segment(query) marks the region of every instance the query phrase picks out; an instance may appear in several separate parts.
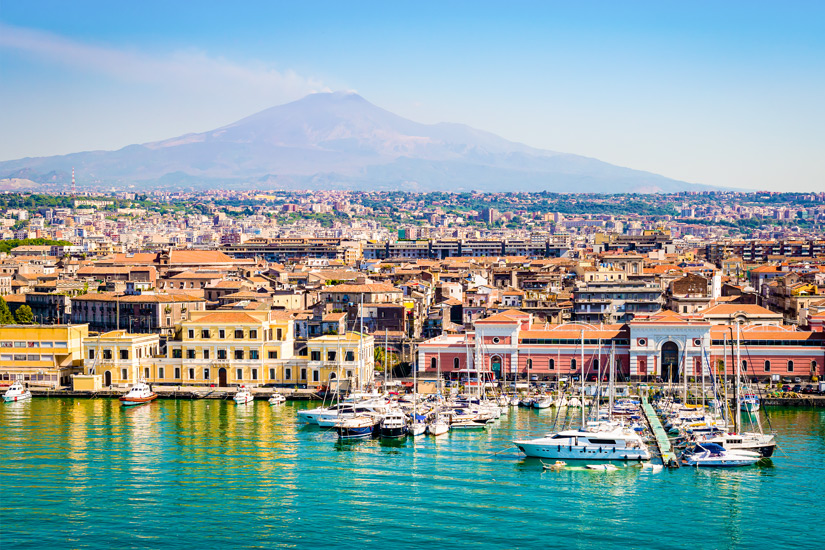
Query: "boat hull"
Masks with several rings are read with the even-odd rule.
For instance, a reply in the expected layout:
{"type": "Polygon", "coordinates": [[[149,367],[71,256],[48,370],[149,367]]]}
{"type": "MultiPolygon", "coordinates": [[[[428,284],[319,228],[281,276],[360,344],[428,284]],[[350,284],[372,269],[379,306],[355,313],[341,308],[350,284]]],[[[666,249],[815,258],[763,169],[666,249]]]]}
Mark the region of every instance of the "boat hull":
{"type": "Polygon", "coordinates": [[[143,398],[132,398],[120,397],[119,399],[123,407],[135,406],[140,405],[151,402],[157,398],[157,394],[151,394],[153,395],[143,398]]]}
{"type": "Polygon", "coordinates": [[[541,458],[565,460],[602,460],[641,461],[650,460],[651,456],[649,451],[645,449],[613,447],[553,445],[531,443],[524,441],[517,441],[513,443],[529,458],[541,458]]]}
{"type": "Polygon", "coordinates": [[[407,426],[401,426],[399,427],[380,427],[380,436],[383,438],[401,438],[407,435],[407,426]]]}
{"type": "Polygon", "coordinates": [[[26,394],[17,395],[9,396],[3,396],[4,402],[18,402],[28,400],[32,398],[31,392],[26,394]]]}
{"type": "Polygon", "coordinates": [[[344,427],[338,426],[336,429],[339,439],[356,439],[369,438],[374,435],[376,430],[375,426],[344,427]]]}

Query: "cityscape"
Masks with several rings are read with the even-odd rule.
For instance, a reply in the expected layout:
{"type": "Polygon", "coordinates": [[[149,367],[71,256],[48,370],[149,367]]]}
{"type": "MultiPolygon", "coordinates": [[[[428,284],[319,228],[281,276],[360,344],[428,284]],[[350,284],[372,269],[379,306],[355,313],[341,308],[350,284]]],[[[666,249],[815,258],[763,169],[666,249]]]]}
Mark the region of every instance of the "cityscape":
{"type": "Polygon", "coordinates": [[[815,510],[825,456],[825,139],[821,96],[824,48],[821,5],[602,3],[354,5],[289,3],[106,5],[96,0],[6,5],[0,15],[0,98],[0,466],[4,504],[0,509],[2,548],[315,547],[372,549],[437,547],[742,548],[761,545],[814,549],[825,545],[814,520],[788,525],[794,510],[815,510]]]}

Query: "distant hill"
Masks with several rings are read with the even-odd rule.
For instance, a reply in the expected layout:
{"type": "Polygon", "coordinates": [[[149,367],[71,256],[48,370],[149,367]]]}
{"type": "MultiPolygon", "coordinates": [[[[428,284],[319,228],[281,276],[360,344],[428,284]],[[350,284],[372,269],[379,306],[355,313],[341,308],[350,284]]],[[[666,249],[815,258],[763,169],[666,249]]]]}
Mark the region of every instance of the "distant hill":
{"type": "Polygon", "coordinates": [[[414,122],[373,105],[355,93],[316,93],[289,104],[273,107],[213,131],[185,135],[162,141],[129,146],[116,151],[92,151],[52,157],[29,158],[0,162],[0,178],[26,179],[40,184],[69,184],[73,166],[84,185],[150,188],[224,188],[345,189],[368,190],[405,189],[419,191],[534,191],[614,193],[631,192],[643,193],[714,189],[710,186],[691,184],[651,173],[612,165],[592,158],[531,148],[464,125],[447,123],[430,125],[414,122]]]}

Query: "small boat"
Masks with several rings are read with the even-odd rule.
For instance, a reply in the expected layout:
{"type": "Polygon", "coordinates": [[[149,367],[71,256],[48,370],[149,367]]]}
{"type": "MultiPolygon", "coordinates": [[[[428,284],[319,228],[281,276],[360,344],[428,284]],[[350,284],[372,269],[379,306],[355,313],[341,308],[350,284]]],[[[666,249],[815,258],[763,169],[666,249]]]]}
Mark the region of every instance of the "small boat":
{"type": "Polygon", "coordinates": [[[10,386],[3,396],[3,400],[6,402],[17,402],[33,398],[31,392],[20,383],[16,382],[10,386]]]}
{"type": "Polygon", "coordinates": [[[706,467],[739,467],[752,465],[759,461],[762,457],[759,453],[755,452],[740,450],[727,450],[721,446],[715,443],[698,443],[693,447],[686,449],[682,456],[682,461],[685,466],[706,467]]]}
{"type": "Polygon", "coordinates": [[[437,436],[445,434],[450,431],[450,425],[442,420],[437,420],[428,425],[427,431],[430,435],[437,436]]]}
{"type": "Polygon", "coordinates": [[[119,398],[122,406],[134,406],[150,402],[158,397],[152,390],[150,386],[143,381],[139,381],[131,387],[127,393],[119,398]]]}
{"type": "Polygon", "coordinates": [[[535,399],[532,404],[533,408],[539,409],[543,409],[551,407],[553,403],[553,399],[549,397],[541,397],[535,399]]]}
{"type": "Polygon", "coordinates": [[[551,464],[546,463],[542,461],[542,465],[544,470],[559,471],[563,469],[567,466],[566,462],[559,460],[551,464]]]}
{"type": "Polygon", "coordinates": [[[586,464],[586,468],[590,470],[603,471],[615,471],[619,469],[618,467],[612,464],[606,463],[608,464],[586,464]]]}
{"type": "Polygon", "coordinates": [[[250,403],[254,400],[254,397],[249,389],[242,385],[237,391],[233,398],[233,399],[238,405],[250,403]]]}
{"type": "Polygon", "coordinates": [[[484,429],[487,427],[487,423],[482,421],[470,419],[463,419],[461,420],[453,421],[450,425],[450,429],[484,429]]]}
{"type": "Polygon", "coordinates": [[[375,416],[369,415],[363,415],[354,417],[342,419],[335,424],[335,428],[338,434],[339,439],[356,439],[372,437],[376,433],[379,422],[375,416]]]}
{"type": "Polygon", "coordinates": [[[279,393],[273,393],[271,397],[270,397],[268,401],[270,405],[278,405],[282,404],[286,402],[286,397],[279,393]]]}
{"type": "Polygon", "coordinates": [[[405,414],[399,410],[393,410],[386,414],[382,419],[380,423],[380,436],[383,438],[401,438],[407,436],[407,426],[405,414]]]}
{"type": "Polygon", "coordinates": [[[760,410],[760,402],[758,396],[751,394],[747,394],[741,397],[740,407],[741,411],[750,413],[754,413],[760,410]]]}
{"type": "Polygon", "coordinates": [[[427,429],[427,424],[417,421],[410,424],[408,428],[408,434],[412,436],[420,436],[425,434],[427,429]]]}

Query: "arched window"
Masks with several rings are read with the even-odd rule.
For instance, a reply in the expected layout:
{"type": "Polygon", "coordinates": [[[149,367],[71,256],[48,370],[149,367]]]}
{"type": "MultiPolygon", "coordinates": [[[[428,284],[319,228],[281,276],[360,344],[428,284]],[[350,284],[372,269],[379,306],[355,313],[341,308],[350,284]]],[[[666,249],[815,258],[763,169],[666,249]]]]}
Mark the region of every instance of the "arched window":
{"type": "Polygon", "coordinates": [[[599,359],[594,359],[593,361],[593,365],[592,367],[594,371],[598,372],[600,366],[599,359]]]}
{"type": "Polygon", "coordinates": [[[747,360],[742,360],[742,368],[743,372],[747,372],[747,369],[748,365],[747,360]]]}
{"type": "Polygon", "coordinates": [[[765,360],[764,367],[765,372],[770,372],[770,361],[765,360]]]}
{"type": "Polygon", "coordinates": [[[793,361],[788,361],[787,366],[788,372],[794,372],[794,366],[793,361]]]}
{"type": "Polygon", "coordinates": [[[571,362],[571,371],[576,371],[577,365],[576,359],[572,359],[571,362]]]}
{"type": "Polygon", "coordinates": [[[455,369],[459,369],[460,367],[460,363],[459,358],[455,357],[453,363],[453,368],[455,369]]]}
{"type": "Polygon", "coordinates": [[[437,368],[437,359],[434,357],[432,357],[431,360],[431,370],[436,370],[437,368]]]}
{"type": "Polygon", "coordinates": [[[817,374],[816,369],[817,371],[817,363],[816,361],[812,361],[811,364],[811,369],[812,375],[816,375],[817,374]]]}
{"type": "Polygon", "coordinates": [[[528,370],[532,370],[533,366],[533,361],[532,359],[528,359],[527,362],[527,368],[528,370]]]}
{"type": "Polygon", "coordinates": [[[555,370],[555,360],[551,358],[550,360],[549,358],[549,370],[555,370]]]}

